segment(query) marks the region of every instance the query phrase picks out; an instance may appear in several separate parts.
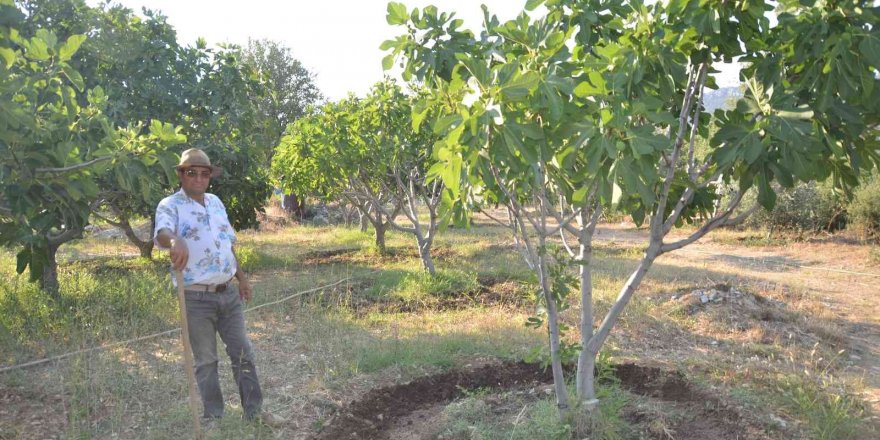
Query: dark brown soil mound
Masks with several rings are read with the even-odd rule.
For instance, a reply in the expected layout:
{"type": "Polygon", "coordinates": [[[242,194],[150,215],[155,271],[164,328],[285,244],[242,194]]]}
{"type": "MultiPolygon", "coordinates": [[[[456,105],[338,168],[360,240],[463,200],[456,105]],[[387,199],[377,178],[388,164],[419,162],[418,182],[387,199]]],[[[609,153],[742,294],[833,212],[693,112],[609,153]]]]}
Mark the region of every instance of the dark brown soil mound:
{"type": "MultiPolygon", "coordinates": [[[[386,431],[397,426],[397,422],[412,413],[450,402],[462,396],[466,391],[478,389],[510,389],[523,388],[552,382],[552,376],[549,370],[533,364],[509,362],[501,365],[491,365],[469,370],[452,371],[437,375],[420,378],[408,383],[371,391],[360,400],[353,402],[339,414],[314,439],[387,439],[386,431]]],[[[632,364],[623,364],[615,367],[615,371],[623,386],[635,393],[677,405],[680,410],[683,405],[690,415],[673,426],[676,440],[705,439],[729,440],[739,439],[762,438],[758,430],[753,430],[733,411],[725,409],[718,399],[692,387],[681,374],[632,364]]]]}
{"type": "Polygon", "coordinates": [[[549,370],[544,370],[534,365],[522,363],[508,363],[500,366],[492,365],[468,371],[453,371],[417,379],[409,383],[371,391],[363,399],[354,402],[338,416],[321,432],[314,438],[319,439],[375,439],[384,438],[382,432],[392,425],[394,421],[415,411],[433,406],[442,402],[450,402],[461,395],[465,391],[480,388],[511,388],[552,381],[552,376],[549,370]]]}

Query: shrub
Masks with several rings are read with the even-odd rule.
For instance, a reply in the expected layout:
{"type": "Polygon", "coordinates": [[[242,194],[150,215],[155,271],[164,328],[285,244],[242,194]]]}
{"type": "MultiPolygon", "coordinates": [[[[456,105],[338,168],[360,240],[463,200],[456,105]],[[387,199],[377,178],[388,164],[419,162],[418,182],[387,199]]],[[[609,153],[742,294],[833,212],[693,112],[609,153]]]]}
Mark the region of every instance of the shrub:
{"type": "MultiPolygon", "coordinates": [[[[847,221],[845,200],[840,195],[833,192],[830,183],[821,183],[812,182],[798,184],[792,188],[783,189],[777,193],[777,204],[771,212],[759,208],[744,224],[749,227],[766,227],[776,229],[782,229],[804,231],[833,231],[845,228],[847,221]]],[[[748,193],[741,204],[746,209],[756,203],[756,194],[754,190],[748,193]]]]}
{"type": "Polygon", "coordinates": [[[849,203],[848,208],[852,223],[853,228],[862,233],[865,238],[872,240],[876,240],[880,239],[880,177],[875,175],[870,178],[855,192],[853,200],[849,203]]]}

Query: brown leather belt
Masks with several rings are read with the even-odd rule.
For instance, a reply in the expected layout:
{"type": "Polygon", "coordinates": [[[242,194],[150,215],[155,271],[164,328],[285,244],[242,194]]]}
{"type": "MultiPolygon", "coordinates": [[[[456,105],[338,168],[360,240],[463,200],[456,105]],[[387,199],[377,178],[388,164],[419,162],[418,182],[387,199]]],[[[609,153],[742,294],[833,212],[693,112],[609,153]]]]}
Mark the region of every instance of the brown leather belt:
{"type": "Polygon", "coordinates": [[[209,285],[207,284],[194,284],[183,287],[185,291],[202,292],[216,293],[220,293],[226,290],[229,286],[229,282],[225,282],[225,283],[209,285]]]}

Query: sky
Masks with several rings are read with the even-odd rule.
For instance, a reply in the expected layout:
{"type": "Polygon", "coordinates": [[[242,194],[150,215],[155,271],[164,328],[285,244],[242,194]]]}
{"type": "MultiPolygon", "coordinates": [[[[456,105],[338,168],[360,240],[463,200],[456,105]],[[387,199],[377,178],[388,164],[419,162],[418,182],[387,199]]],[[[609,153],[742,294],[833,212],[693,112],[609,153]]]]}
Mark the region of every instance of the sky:
{"type": "MultiPolygon", "coordinates": [[[[193,44],[199,36],[205,38],[209,45],[227,42],[245,45],[249,38],[274,40],[290,48],[293,56],[316,75],[316,84],[327,99],[336,100],[344,97],[350,92],[363,96],[373,84],[381,80],[383,76],[381,61],[386,53],[378,49],[382,42],[404,33],[404,27],[387,25],[386,16],[388,0],[307,0],[249,0],[245,1],[217,0],[113,0],[140,13],[142,7],[160,11],[168,17],[168,22],[178,31],[178,40],[185,44],[193,44]]],[[[489,10],[503,21],[515,18],[523,8],[526,0],[402,0],[408,9],[435,4],[440,11],[456,12],[456,17],[464,20],[464,27],[477,32],[481,29],[482,17],[481,4],[486,4],[489,10]]],[[[736,70],[731,66],[717,79],[722,87],[736,84],[736,70]]],[[[89,4],[96,5],[100,0],[88,0],[89,4]]]]}

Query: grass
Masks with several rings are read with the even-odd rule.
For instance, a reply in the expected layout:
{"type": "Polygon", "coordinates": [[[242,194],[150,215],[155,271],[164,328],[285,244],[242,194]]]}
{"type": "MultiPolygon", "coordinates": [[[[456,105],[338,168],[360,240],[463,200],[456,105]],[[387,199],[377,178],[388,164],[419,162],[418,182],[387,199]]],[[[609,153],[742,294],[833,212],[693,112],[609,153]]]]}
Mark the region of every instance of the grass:
{"type": "Polygon", "coordinates": [[[456,296],[466,296],[477,292],[480,288],[476,273],[450,269],[440,269],[433,277],[419,267],[410,267],[388,270],[382,272],[373,280],[373,284],[365,293],[368,297],[396,299],[406,303],[416,303],[427,304],[445,298],[456,296]]]}
{"type": "Polygon", "coordinates": [[[167,329],[176,323],[176,298],[172,295],[167,273],[162,273],[163,261],[154,262],[138,259],[96,259],[63,265],[59,271],[61,300],[57,302],[24,277],[16,275],[8,257],[0,262],[0,275],[9,281],[2,285],[0,300],[0,324],[4,330],[2,334],[3,351],[2,363],[7,364],[29,360],[34,357],[50,355],[70,347],[94,345],[167,329]]]}
{"type": "Polygon", "coordinates": [[[522,403],[522,410],[511,418],[499,420],[498,416],[493,407],[477,396],[463,399],[450,405],[446,410],[446,417],[450,420],[443,429],[440,438],[449,439],[497,440],[520,439],[524,440],[533,439],[563,440],[571,438],[571,428],[567,425],[561,425],[555,407],[555,403],[549,399],[531,403],[527,402],[522,403]]]}
{"type": "MultiPolygon", "coordinates": [[[[466,302],[486,289],[479,281],[511,282],[521,300],[534,292],[535,280],[501,228],[477,226],[468,231],[452,229],[438,236],[437,278],[425,275],[408,236],[390,231],[386,240],[392,255],[383,259],[372,251],[372,236],[353,229],[330,227],[294,227],[266,233],[241,232],[238,253],[257,290],[253,307],[349,277],[348,282],[247,314],[247,320],[257,352],[268,408],[313,427],[331,418],[335,400],[350,401],[362,389],[488,359],[520,359],[545,342],[546,334],[522,325],[533,311],[528,301],[491,305],[466,302]],[[338,249],[351,250],[323,260],[309,258],[338,249]],[[403,307],[369,307],[381,303],[394,303],[403,307]],[[463,307],[446,307],[452,301],[462,301],[463,307]]],[[[838,364],[811,368],[813,375],[802,375],[780,360],[786,352],[806,361],[812,347],[787,339],[783,331],[807,331],[829,345],[817,351],[827,359],[847,337],[826,310],[800,287],[768,287],[724,262],[695,262],[672,258],[660,260],[626,310],[607,343],[616,356],[692,369],[718,368],[704,379],[739,403],[752,399],[759,408],[799,422],[808,438],[857,438],[864,433],[864,407],[848,372],[838,364]],[[787,304],[779,322],[750,321],[748,331],[739,331],[725,315],[710,313],[693,314],[668,299],[673,293],[717,282],[749,283],[755,293],[787,304]],[[721,341],[724,348],[708,346],[708,341],[721,341]]],[[[168,257],[157,251],[157,261],[119,257],[128,251],[116,240],[83,241],[61,251],[61,300],[58,304],[14,272],[14,255],[0,252],[0,316],[0,363],[8,365],[166,330],[177,326],[177,304],[168,280],[168,257]]],[[[55,398],[46,408],[66,408],[66,412],[33,412],[49,420],[65,415],[61,428],[67,438],[167,438],[167,432],[187,432],[189,421],[177,334],[77,356],[45,367],[2,374],[0,387],[15,391],[18,404],[55,398]]],[[[584,422],[560,424],[552,400],[512,393],[502,396],[502,418],[492,396],[475,393],[446,408],[446,438],[569,438],[574,434],[607,439],[625,438],[632,433],[620,413],[631,401],[614,381],[603,381],[601,410],[584,422]]],[[[637,246],[597,244],[594,256],[594,293],[597,321],[607,311],[642,252],[637,246]]],[[[207,438],[269,438],[275,434],[241,422],[232,397],[229,415],[207,438]]],[[[0,438],[18,437],[27,427],[0,421],[0,438]]],[[[225,395],[236,395],[225,359],[220,366],[225,395]]],[[[577,326],[579,300],[573,295],[573,307],[562,314],[565,322],[577,326]]],[[[576,342],[577,331],[570,331],[570,342],[576,342]]]]}
{"type": "Polygon", "coordinates": [[[752,247],[776,247],[787,246],[804,240],[804,234],[792,231],[775,230],[771,233],[766,230],[748,230],[723,229],[712,232],[711,239],[714,243],[733,246],[752,247]]]}
{"type": "MultiPolygon", "coordinates": [[[[599,405],[590,411],[577,406],[571,411],[568,421],[561,424],[554,398],[534,394],[534,390],[529,391],[523,390],[490,395],[485,392],[472,393],[448,406],[444,414],[446,420],[438,437],[445,439],[503,440],[516,439],[556,439],[587,438],[599,440],[620,440],[631,436],[626,422],[621,417],[623,409],[631,399],[610,373],[609,365],[603,357],[599,364],[601,382],[597,390],[599,405]]],[[[574,397],[574,388],[569,385],[569,394],[574,397]]]]}

